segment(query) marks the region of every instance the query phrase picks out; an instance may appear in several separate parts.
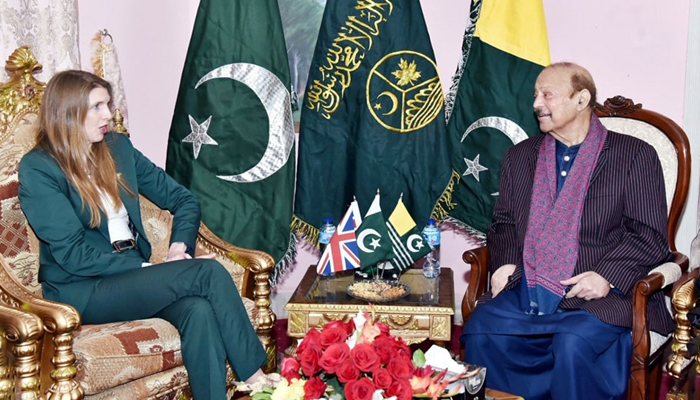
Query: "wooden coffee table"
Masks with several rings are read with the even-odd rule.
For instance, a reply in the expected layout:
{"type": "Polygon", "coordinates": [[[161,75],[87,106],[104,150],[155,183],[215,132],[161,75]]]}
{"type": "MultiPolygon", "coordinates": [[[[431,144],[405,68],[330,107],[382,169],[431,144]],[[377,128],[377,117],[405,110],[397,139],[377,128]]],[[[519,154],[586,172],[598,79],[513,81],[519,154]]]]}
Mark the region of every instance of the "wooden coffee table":
{"type": "Polygon", "coordinates": [[[503,400],[524,400],[523,397],[491,389],[487,388],[486,391],[486,399],[503,400]]]}
{"type": "MultiPolygon", "coordinates": [[[[401,338],[408,344],[418,343],[429,339],[445,347],[451,338],[452,318],[454,314],[454,299],[453,270],[443,267],[439,278],[429,279],[423,277],[421,269],[408,269],[401,276],[400,281],[409,286],[411,292],[405,297],[390,303],[377,303],[373,305],[377,320],[389,326],[391,334],[401,338]]],[[[354,281],[352,271],[341,272],[332,278],[317,276],[315,265],[311,265],[285,308],[288,313],[288,337],[300,339],[312,328],[321,328],[326,323],[333,320],[348,321],[357,315],[358,311],[370,309],[369,303],[352,297],[346,293],[346,287],[354,281]]]]}

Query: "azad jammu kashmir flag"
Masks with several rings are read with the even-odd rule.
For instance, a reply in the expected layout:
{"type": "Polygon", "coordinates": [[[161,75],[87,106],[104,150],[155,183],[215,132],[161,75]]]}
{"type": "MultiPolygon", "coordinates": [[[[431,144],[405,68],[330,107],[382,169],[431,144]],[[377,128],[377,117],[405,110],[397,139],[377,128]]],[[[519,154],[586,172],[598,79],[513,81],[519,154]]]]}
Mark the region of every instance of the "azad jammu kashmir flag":
{"type": "Polygon", "coordinates": [[[272,285],[294,250],[294,242],[290,233],[294,178],[294,132],[289,93],[290,75],[277,0],[201,0],[195,22],[182,76],[169,137],[166,170],[170,175],[197,195],[201,204],[203,222],[221,238],[235,245],[265,251],[278,263],[271,277],[272,285]]]}
{"type": "Polygon", "coordinates": [[[454,170],[462,177],[456,186],[452,199],[456,206],[450,214],[451,219],[459,223],[478,236],[482,236],[491,222],[492,212],[498,193],[502,157],[508,148],[540,132],[533,110],[534,83],[541,70],[550,63],[547,35],[542,0],[477,0],[472,3],[471,23],[466,32],[463,47],[463,58],[458,69],[456,79],[448,97],[448,129],[452,144],[454,170]]]}
{"type": "MultiPolygon", "coordinates": [[[[444,96],[419,0],[381,1],[342,0],[327,2],[302,105],[294,230],[314,240],[319,226],[324,218],[339,219],[346,205],[355,196],[360,204],[370,204],[378,187],[383,194],[382,199],[396,199],[403,192],[408,209],[423,222],[449,198],[450,191],[446,189],[451,180],[448,152],[448,140],[443,110],[444,96]]],[[[383,200],[382,208],[388,209],[394,205],[383,200]]]]}
{"type": "Polygon", "coordinates": [[[317,273],[321,275],[329,275],[337,272],[354,269],[360,267],[360,256],[358,246],[356,239],[356,231],[362,221],[357,201],[353,200],[345,214],[338,225],[336,230],[321,257],[317,266],[317,273]]]}
{"type": "Polygon", "coordinates": [[[382,261],[389,260],[392,256],[392,248],[388,233],[387,227],[381,210],[380,201],[380,195],[378,191],[373,201],[362,222],[357,231],[357,241],[360,252],[361,268],[366,269],[382,261]]]}
{"type": "Polygon", "coordinates": [[[393,257],[391,263],[393,269],[400,273],[410,266],[414,262],[428,254],[432,250],[424,238],[419,227],[418,227],[403,203],[402,198],[399,198],[397,205],[386,223],[392,244],[393,257]]]}

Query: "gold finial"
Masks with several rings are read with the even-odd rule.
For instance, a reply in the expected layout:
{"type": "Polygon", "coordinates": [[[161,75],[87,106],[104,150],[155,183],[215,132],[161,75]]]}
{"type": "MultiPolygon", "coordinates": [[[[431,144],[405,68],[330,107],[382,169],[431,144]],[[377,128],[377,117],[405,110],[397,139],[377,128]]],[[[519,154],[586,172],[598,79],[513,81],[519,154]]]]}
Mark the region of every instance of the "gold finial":
{"type": "Polygon", "coordinates": [[[22,46],[14,51],[7,60],[5,68],[9,76],[9,80],[0,87],[0,141],[4,141],[23,117],[28,113],[38,114],[45,87],[45,83],[37,81],[32,75],[41,71],[43,67],[37,60],[31,51],[29,46],[22,46]]]}
{"type": "Polygon", "coordinates": [[[114,115],[112,119],[113,123],[113,128],[115,132],[117,132],[125,134],[130,137],[129,133],[123,124],[124,119],[119,109],[118,108],[114,110],[114,115]]]}
{"type": "Polygon", "coordinates": [[[14,79],[20,79],[16,77],[24,75],[30,75],[36,72],[40,72],[43,67],[37,60],[31,51],[30,47],[25,45],[18,48],[8,57],[5,68],[12,81],[14,79]]]}

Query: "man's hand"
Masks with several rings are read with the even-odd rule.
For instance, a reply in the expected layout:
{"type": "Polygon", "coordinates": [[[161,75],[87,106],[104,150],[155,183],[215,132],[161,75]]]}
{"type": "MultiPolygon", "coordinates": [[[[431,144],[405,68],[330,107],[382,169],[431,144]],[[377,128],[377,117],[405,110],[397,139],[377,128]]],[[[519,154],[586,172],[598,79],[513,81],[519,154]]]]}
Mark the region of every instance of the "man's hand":
{"type": "Polygon", "coordinates": [[[578,297],[588,301],[594,299],[598,299],[607,296],[610,290],[610,284],[607,280],[597,273],[592,271],[587,271],[560,282],[564,286],[572,286],[568,293],[566,294],[566,298],[578,297]]]}
{"type": "Polygon", "coordinates": [[[503,289],[508,282],[508,278],[512,275],[516,267],[516,264],[505,264],[498,268],[493,274],[491,278],[491,290],[493,297],[496,297],[503,289]]]}
{"type": "MultiPolygon", "coordinates": [[[[171,244],[166,261],[173,261],[187,259],[193,258],[186,252],[187,248],[186,244],[182,242],[175,242],[171,244]]],[[[212,253],[207,254],[203,254],[196,257],[202,259],[213,259],[216,255],[212,253]]]]}

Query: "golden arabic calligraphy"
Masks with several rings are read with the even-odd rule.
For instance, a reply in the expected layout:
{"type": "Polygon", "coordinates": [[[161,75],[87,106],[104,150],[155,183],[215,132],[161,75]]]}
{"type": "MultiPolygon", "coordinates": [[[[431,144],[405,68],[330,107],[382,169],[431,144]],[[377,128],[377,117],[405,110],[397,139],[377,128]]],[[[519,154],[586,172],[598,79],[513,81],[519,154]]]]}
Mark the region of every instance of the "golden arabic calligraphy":
{"type": "Polygon", "coordinates": [[[336,111],[344,95],[346,89],[350,86],[353,72],[359,68],[366,53],[373,46],[373,38],[380,34],[380,26],[393,11],[393,3],[388,0],[383,1],[369,0],[359,0],[354,8],[358,13],[348,17],[337,36],[333,41],[326,54],[326,62],[319,67],[320,79],[313,79],[305,95],[307,108],[318,111],[327,119],[336,111]]]}

